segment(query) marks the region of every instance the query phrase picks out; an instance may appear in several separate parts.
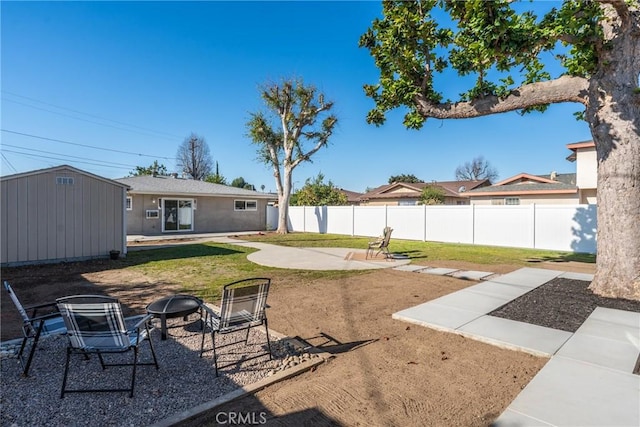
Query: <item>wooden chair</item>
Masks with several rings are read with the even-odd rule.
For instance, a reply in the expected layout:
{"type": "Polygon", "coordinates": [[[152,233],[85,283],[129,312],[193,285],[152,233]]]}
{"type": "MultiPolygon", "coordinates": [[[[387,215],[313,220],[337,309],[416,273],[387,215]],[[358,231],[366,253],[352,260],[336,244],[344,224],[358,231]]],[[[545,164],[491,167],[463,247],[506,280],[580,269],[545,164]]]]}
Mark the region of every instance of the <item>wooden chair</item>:
{"type": "Polygon", "coordinates": [[[393,230],[392,228],[387,226],[383,231],[383,235],[377,239],[368,243],[368,247],[366,253],[366,260],[376,251],[374,257],[375,257],[381,253],[384,253],[385,258],[387,259],[391,258],[388,248],[390,241],[391,234],[393,230]]]}

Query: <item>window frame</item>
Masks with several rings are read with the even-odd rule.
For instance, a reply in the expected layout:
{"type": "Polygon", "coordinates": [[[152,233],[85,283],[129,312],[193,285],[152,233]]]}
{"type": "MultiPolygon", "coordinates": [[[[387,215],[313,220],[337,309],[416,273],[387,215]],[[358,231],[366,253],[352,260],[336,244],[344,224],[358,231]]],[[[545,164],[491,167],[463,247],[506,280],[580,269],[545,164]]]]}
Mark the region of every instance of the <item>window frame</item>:
{"type": "Polygon", "coordinates": [[[125,206],[127,211],[132,211],[133,209],[133,197],[131,196],[126,196],[125,206]]]}
{"type": "Polygon", "coordinates": [[[159,219],[160,217],[160,213],[159,209],[147,209],[145,212],[145,219],[159,219]]]}
{"type": "Polygon", "coordinates": [[[239,212],[253,211],[257,211],[257,200],[251,199],[234,199],[234,211],[239,212]],[[238,205],[239,202],[243,203],[244,208],[239,208],[238,205]],[[249,204],[253,204],[253,207],[250,207],[249,204]]]}

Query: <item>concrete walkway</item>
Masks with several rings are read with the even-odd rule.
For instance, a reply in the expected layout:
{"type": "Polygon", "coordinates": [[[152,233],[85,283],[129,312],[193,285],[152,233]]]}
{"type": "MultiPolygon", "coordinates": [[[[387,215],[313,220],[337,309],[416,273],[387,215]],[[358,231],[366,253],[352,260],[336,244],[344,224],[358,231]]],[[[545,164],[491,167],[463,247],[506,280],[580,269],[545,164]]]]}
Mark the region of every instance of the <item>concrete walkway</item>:
{"type": "Polygon", "coordinates": [[[609,309],[598,307],[575,333],[557,330],[490,316],[487,313],[556,277],[584,280],[593,280],[591,275],[538,269],[524,268],[393,314],[393,318],[457,334],[503,347],[552,358],[495,422],[493,426],[640,426],[640,376],[632,374],[640,349],[640,313],[609,309]]]}

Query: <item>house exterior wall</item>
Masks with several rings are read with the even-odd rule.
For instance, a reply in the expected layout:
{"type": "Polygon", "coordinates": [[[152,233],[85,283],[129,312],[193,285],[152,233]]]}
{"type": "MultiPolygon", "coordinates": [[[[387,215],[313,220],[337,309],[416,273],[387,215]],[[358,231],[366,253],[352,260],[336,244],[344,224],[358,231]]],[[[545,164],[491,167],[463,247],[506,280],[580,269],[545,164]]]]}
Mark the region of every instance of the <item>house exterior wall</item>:
{"type": "Polygon", "coordinates": [[[595,147],[591,147],[589,148],[582,148],[577,150],[576,155],[576,184],[579,189],[597,189],[597,157],[595,147]]]}
{"type": "Polygon", "coordinates": [[[473,196],[471,199],[471,205],[492,205],[492,199],[503,199],[507,197],[520,198],[520,205],[537,204],[579,204],[580,200],[577,194],[540,195],[525,195],[513,194],[515,195],[501,196],[473,196]]]}
{"type": "Polygon", "coordinates": [[[126,253],[126,237],[124,231],[124,210],[125,188],[71,169],[58,169],[30,175],[27,174],[13,178],[2,180],[0,190],[1,197],[0,212],[2,239],[0,262],[3,266],[47,262],[79,260],[109,256],[109,250],[119,250],[122,254],[126,253]],[[73,178],[73,183],[57,184],[57,177],[73,178]]]}
{"type": "Polygon", "coordinates": [[[597,190],[595,189],[590,189],[582,190],[581,188],[580,193],[580,203],[583,204],[597,204],[597,190]]]}
{"type": "MultiPolygon", "coordinates": [[[[143,194],[129,194],[132,199],[132,209],[127,212],[127,235],[146,235],[169,234],[176,231],[167,231],[163,232],[162,223],[164,217],[160,200],[174,199],[194,200],[196,207],[193,211],[193,230],[187,232],[200,233],[231,232],[240,231],[265,231],[267,222],[266,213],[267,200],[248,197],[183,196],[171,196],[159,194],[155,195],[143,194]],[[249,200],[256,201],[257,210],[235,211],[235,200],[249,200]],[[146,210],[159,210],[159,217],[151,219],[146,218],[146,210]]],[[[185,233],[185,230],[180,230],[179,233],[185,233]]]]}
{"type": "MultiPolygon", "coordinates": [[[[413,202],[416,206],[420,204],[419,198],[403,198],[401,199],[395,198],[393,199],[376,199],[370,200],[366,202],[361,202],[361,205],[368,206],[399,206],[401,201],[405,203],[413,202]]],[[[452,197],[446,196],[444,203],[446,205],[466,205],[470,204],[468,198],[456,197],[452,197]]]]}

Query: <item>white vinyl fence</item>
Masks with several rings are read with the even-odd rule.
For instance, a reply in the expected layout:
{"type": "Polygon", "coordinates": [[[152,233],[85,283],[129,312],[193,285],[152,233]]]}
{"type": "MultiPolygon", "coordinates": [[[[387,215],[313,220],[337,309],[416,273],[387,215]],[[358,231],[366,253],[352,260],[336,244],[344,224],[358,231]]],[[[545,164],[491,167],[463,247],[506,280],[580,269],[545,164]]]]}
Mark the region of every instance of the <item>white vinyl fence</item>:
{"type": "MultiPolygon", "coordinates": [[[[515,206],[493,206],[477,205],[455,206],[347,206],[289,207],[289,231],[339,234],[355,236],[379,236],[386,225],[394,228],[392,238],[414,240],[543,249],[591,253],[596,253],[596,205],[542,205],[532,204],[515,206]]],[[[277,229],[277,208],[269,207],[267,229],[277,229]]]]}

